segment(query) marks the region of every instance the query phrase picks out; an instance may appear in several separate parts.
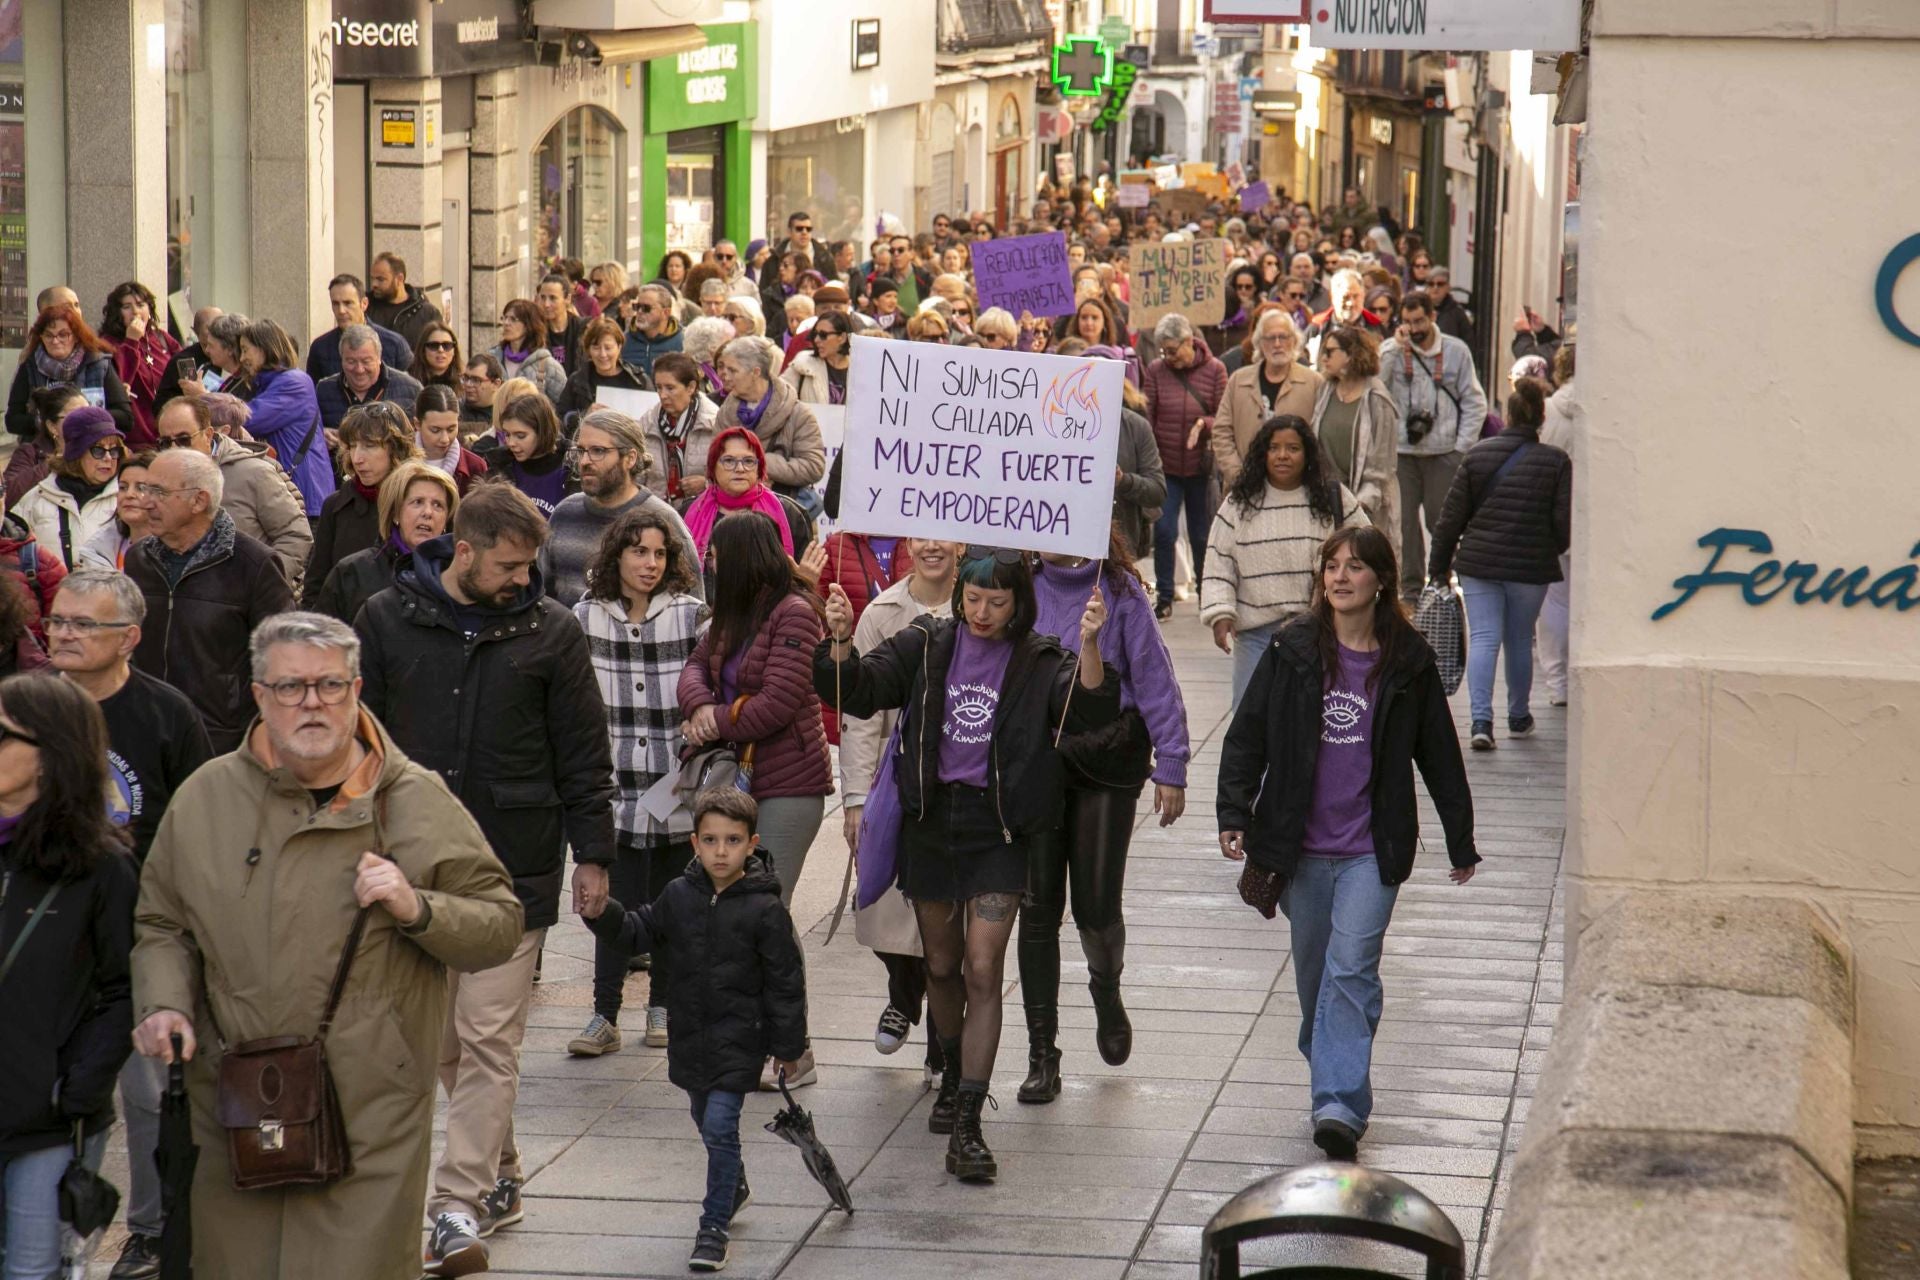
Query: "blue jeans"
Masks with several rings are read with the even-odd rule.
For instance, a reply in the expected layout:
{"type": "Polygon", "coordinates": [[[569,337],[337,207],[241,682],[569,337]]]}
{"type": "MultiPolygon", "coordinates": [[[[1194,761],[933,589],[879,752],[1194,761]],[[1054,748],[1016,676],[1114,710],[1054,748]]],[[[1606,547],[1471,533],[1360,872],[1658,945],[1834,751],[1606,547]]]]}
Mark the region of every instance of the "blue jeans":
{"type": "Polygon", "coordinates": [[[1381,884],[1378,861],[1371,856],[1337,858],[1304,855],[1282,892],[1279,903],[1291,926],[1291,951],[1302,1018],[1298,1047],[1310,1066],[1313,1121],[1335,1119],[1364,1134],[1373,1104],[1370,1076],[1371,1047],[1384,1002],[1379,972],[1384,937],[1397,895],[1397,887],[1381,884]]]}
{"type": "Polygon", "coordinates": [[[1232,640],[1233,648],[1232,697],[1230,709],[1237,709],[1261,657],[1270,645],[1273,637],[1284,623],[1283,621],[1235,632],[1232,640]]]}
{"type": "MultiPolygon", "coordinates": [[[[9,1156],[0,1154],[0,1276],[7,1280],[53,1280],[61,1274],[63,1254],[73,1238],[70,1230],[58,1217],[58,1184],[73,1155],[70,1141],[53,1146],[9,1156]]],[[[97,1171],[107,1144],[107,1130],[85,1141],[85,1165],[97,1171]]]]}
{"type": "Polygon", "coordinates": [[[1496,662],[1503,644],[1506,650],[1506,681],[1509,719],[1528,717],[1532,679],[1534,628],[1547,595],[1548,585],[1479,579],[1462,575],[1459,580],[1465,599],[1469,635],[1467,674],[1472,722],[1492,722],[1493,684],[1496,662]]]}
{"type": "Polygon", "coordinates": [[[1154,527],[1154,562],[1157,603],[1170,605],[1175,595],[1175,548],[1183,506],[1186,514],[1188,538],[1192,552],[1196,595],[1204,575],[1204,555],[1211,517],[1209,509],[1210,479],[1207,474],[1189,477],[1166,476],[1167,498],[1154,527]]]}
{"type": "Polygon", "coordinates": [[[689,1091],[692,1115],[708,1154],[707,1191],[703,1201],[699,1226],[701,1230],[726,1231],[732,1219],[737,1188],[744,1171],[739,1125],[744,1099],[742,1092],[713,1091],[689,1091]]]}

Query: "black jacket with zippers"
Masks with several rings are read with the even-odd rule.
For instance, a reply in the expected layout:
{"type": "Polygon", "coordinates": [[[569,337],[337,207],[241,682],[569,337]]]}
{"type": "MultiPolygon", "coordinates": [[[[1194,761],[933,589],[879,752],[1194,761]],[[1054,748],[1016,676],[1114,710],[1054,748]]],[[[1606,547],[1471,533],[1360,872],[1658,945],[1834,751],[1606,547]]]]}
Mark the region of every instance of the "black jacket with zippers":
{"type": "MultiPolygon", "coordinates": [[[[1224,740],[1217,796],[1218,829],[1243,832],[1247,857],[1261,869],[1291,877],[1301,854],[1323,724],[1324,680],[1318,641],[1319,619],[1310,613],[1283,625],[1261,657],[1224,740]]],[[[1430,645],[1410,628],[1388,667],[1380,672],[1371,736],[1372,836],[1382,884],[1397,885],[1410,876],[1420,835],[1413,773],[1416,762],[1443,824],[1451,865],[1464,868],[1481,860],[1474,847],[1472,802],[1458,738],[1430,645]]]]}
{"type": "MultiPolygon", "coordinates": [[[[1101,728],[1120,715],[1119,679],[1109,663],[1099,690],[1077,686],[1078,660],[1051,637],[1030,633],[1014,643],[995,717],[991,741],[991,789],[1005,840],[1059,828],[1063,820],[1067,782],[1065,766],[1053,742],[1064,712],[1067,734],[1101,728]]],[[[905,813],[923,818],[932,789],[938,786],[940,731],[946,712],[944,692],[962,620],[923,615],[868,653],[855,655],[839,666],[838,687],[829,637],[815,651],[814,684],[824,704],[831,709],[837,694],[846,715],[864,718],[895,707],[905,711],[895,775],[905,813]]]]}

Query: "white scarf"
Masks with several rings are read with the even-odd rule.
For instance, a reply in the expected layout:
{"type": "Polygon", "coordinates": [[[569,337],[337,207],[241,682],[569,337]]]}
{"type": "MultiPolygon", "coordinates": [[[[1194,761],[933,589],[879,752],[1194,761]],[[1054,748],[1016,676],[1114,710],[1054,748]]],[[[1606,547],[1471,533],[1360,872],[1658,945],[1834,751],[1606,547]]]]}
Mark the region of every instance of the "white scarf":
{"type": "MultiPolygon", "coordinates": [[[[438,459],[426,458],[428,464],[450,475],[454,474],[460,458],[461,447],[457,438],[449,444],[444,455],[438,459]]],[[[425,453],[424,442],[420,434],[416,431],[416,444],[421,448],[423,457],[425,453]]]]}

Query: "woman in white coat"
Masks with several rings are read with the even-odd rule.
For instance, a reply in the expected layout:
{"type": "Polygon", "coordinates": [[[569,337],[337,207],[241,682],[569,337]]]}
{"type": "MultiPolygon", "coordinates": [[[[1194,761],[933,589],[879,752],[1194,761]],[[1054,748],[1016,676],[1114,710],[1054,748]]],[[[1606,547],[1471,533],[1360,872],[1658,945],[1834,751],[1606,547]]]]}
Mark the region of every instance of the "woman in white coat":
{"type": "Polygon", "coordinates": [[[100,531],[113,523],[117,507],[119,469],[126,452],[122,430],[105,410],[86,406],[71,411],[62,424],[62,452],[49,473],[24,495],[10,512],[26,524],[41,547],[58,554],[65,567],[76,566],[81,551],[100,531]]]}

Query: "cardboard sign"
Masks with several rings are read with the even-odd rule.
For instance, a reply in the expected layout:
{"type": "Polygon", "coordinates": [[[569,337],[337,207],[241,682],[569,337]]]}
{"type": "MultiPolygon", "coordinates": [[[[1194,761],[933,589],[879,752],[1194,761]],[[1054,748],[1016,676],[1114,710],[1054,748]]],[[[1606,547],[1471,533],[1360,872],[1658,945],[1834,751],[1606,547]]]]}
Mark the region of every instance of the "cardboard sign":
{"type": "Polygon", "coordinates": [[[1251,213],[1263,209],[1271,198],[1269,185],[1264,181],[1258,181],[1247,185],[1241,190],[1239,198],[1242,212],[1251,213]]]}
{"type": "Polygon", "coordinates": [[[1135,328],[1149,334],[1160,318],[1175,313],[1183,314],[1195,325],[1218,325],[1225,315],[1228,243],[1221,239],[1168,243],[1136,244],[1129,247],[1129,267],[1131,318],[1135,328]]]}
{"type": "Polygon", "coordinates": [[[1041,318],[1068,315],[1074,310],[1073,284],[1064,231],[981,241],[971,246],[971,258],[980,310],[1001,306],[1017,319],[1024,311],[1041,318]]]}
{"type": "Polygon", "coordinates": [[[1188,187],[1162,192],[1158,198],[1160,205],[1179,221],[1184,222],[1196,219],[1207,210],[1211,200],[1205,192],[1188,187]]]}
{"type": "Polygon", "coordinates": [[[841,526],[861,533],[932,538],[1098,558],[1108,552],[1125,367],[1118,361],[910,343],[856,336],[852,340],[841,492],[841,526]]]}
{"type": "Polygon", "coordinates": [[[1124,182],[1118,189],[1118,206],[1122,208],[1145,208],[1150,202],[1152,194],[1150,187],[1146,183],[1124,182]]]}

